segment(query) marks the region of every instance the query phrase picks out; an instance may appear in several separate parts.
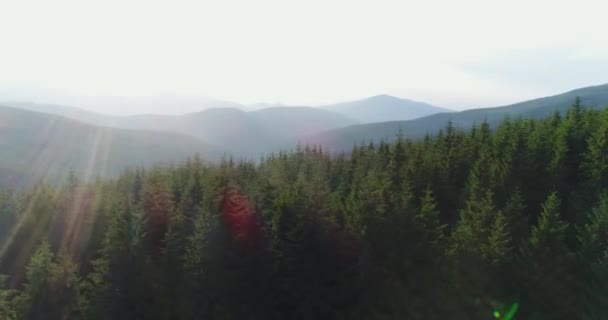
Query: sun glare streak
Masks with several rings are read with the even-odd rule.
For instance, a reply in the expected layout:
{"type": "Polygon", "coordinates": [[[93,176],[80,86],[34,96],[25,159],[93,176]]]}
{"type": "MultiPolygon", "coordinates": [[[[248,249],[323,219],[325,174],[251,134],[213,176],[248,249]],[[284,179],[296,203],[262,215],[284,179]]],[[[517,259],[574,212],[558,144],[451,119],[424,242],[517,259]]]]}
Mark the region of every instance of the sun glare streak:
{"type": "MultiPolygon", "coordinates": [[[[34,193],[26,196],[28,198],[27,207],[23,210],[19,220],[12,229],[10,235],[5,241],[0,251],[0,261],[4,260],[6,254],[11,247],[17,236],[26,222],[34,221],[33,232],[26,235],[21,243],[16,257],[10,262],[11,273],[18,270],[13,270],[25,264],[30,254],[37,245],[34,239],[38,239],[41,233],[48,232],[44,221],[32,216],[39,213],[36,207],[41,200],[47,200],[49,203],[54,204],[53,198],[54,196],[44,184],[40,184],[35,189],[34,193]],[[49,197],[49,199],[42,199],[43,195],[49,197]]],[[[48,210],[53,210],[56,208],[42,208],[48,210]]],[[[11,280],[16,282],[16,279],[11,280]]]]}
{"type": "MultiPolygon", "coordinates": [[[[73,200],[69,207],[62,236],[61,245],[61,249],[72,252],[78,244],[73,241],[79,239],[81,234],[90,234],[89,230],[83,230],[86,226],[86,217],[88,216],[86,211],[86,200],[89,200],[87,189],[83,186],[78,186],[73,195],[69,195],[69,199],[73,200]]],[[[95,167],[102,167],[99,163],[100,157],[100,153],[108,149],[106,138],[106,133],[112,131],[104,127],[100,127],[95,131],[95,135],[89,153],[88,159],[84,167],[83,176],[83,183],[89,182],[95,171],[95,167]]],[[[104,162],[108,159],[106,155],[104,162]]]]}
{"type": "MultiPolygon", "coordinates": [[[[50,144],[54,137],[59,137],[65,142],[64,146],[69,147],[70,140],[75,138],[62,131],[58,126],[58,118],[53,117],[38,129],[38,135],[42,143],[28,152],[23,158],[21,164],[22,168],[30,167],[40,173],[39,185],[32,194],[26,195],[28,198],[27,207],[23,208],[19,217],[0,249],[0,261],[4,259],[16,240],[21,237],[19,233],[26,223],[35,223],[34,234],[28,235],[26,242],[11,263],[11,269],[23,263],[28,259],[32,249],[37,245],[32,239],[37,239],[43,232],[48,232],[47,228],[52,221],[41,221],[36,217],[39,213],[36,207],[44,195],[49,196],[43,184],[51,179],[60,179],[68,174],[57,174],[56,169],[60,166],[66,172],[70,169],[76,169],[66,167],[69,163],[59,163],[59,153],[53,152],[50,144]]],[[[87,208],[88,193],[83,189],[78,189],[70,196],[71,202],[68,206],[64,221],[61,243],[61,249],[73,250],[77,244],[73,241],[88,230],[83,229],[86,216],[82,210],[87,208]]],[[[97,167],[106,168],[109,156],[109,151],[107,145],[107,141],[111,134],[111,130],[107,128],[99,128],[95,133],[88,155],[83,166],[83,181],[90,181],[97,167]]],[[[13,179],[20,179],[16,175],[13,179]]]]}
{"type": "MultiPolygon", "coordinates": [[[[22,163],[21,171],[27,166],[31,167],[38,171],[44,166],[45,168],[38,183],[43,183],[50,174],[50,170],[53,164],[53,159],[49,159],[48,154],[45,158],[45,154],[51,153],[48,145],[40,146],[40,149],[33,148],[29,153],[24,156],[22,163]]],[[[6,238],[0,250],[0,261],[2,261],[8,249],[12,246],[16,236],[23,225],[31,217],[33,209],[39,198],[44,191],[44,186],[40,185],[35,190],[33,195],[31,195],[27,206],[20,216],[17,222],[10,231],[10,235],[6,238]]],[[[44,126],[39,131],[39,136],[47,138],[42,140],[44,144],[48,144],[53,139],[49,139],[57,132],[58,117],[51,117],[51,121],[46,122],[44,126]]],[[[23,255],[30,252],[31,247],[35,244],[28,240],[28,244],[19,254],[19,258],[12,263],[13,266],[20,265],[17,263],[24,258],[23,255]]],[[[15,176],[13,180],[17,180],[20,178],[15,176]]],[[[35,239],[32,235],[29,239],[35,239]]],[[[39,233],[42,230],[36,229],[39,233]]]]}

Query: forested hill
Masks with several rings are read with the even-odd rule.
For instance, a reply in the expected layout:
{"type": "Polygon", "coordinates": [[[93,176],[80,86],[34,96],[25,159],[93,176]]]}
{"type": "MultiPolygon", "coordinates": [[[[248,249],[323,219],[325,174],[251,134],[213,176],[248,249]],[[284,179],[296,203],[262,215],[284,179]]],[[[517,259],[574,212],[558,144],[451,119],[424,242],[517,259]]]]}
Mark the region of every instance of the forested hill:
{"type": "Polygon", "coordinates": [[[184,135],[166,132],[127,130],[89,125],[58,116],[0,106],[0,186],[20,186],[41,179],[57,182],[64,179],[71,170],[92,179],[98,176],[106,177],[115,176],[128,166],[149,166],[155,164],[182,161],[198,152],[209,160],[219,160],[222,154],[219,148],[210,146],[203,141],[184,135]]]}
{"type": "Polygon", "coordinates": [[[312,136],[304,140],[312,144],[321,144],[335,151],[349,150],[353,145],[358,144],[362,141],[378,141],[382,139],[393,140],[399,131],[410,138],[420,138],[427,134],[435,134],[450,121],[457,127],[467,129],[475,124],[479,124],[485,120],[492,126],[498,125],[507,116],[514,118],[520,117],[537,119],[549,116],[556,111],[564,112],[572,104],[576,97],[580,97],[584,106],[592,108],[603,108],[608,106],[608,84],[583,88],[553,96],[535,99],[501,107],[474,109],[457,112],[445,112],[407,121],[397,121],[355,125],[340,129],[332,130],[312,136]]]}
{"type": "Polygon", "coordinates": [[[196,158],[177,167],[130,171],[112,181],[84,184],[72,175],[63,186],[38,185],[23,191],[4,190],[0,195],[0,272],[7,275],[7,285],[0,293],[0,319],[492,319],[603,319],[608,313],[608,134],[608,112],[573,106],[569,111],[539,120],[509,119],[492,130],[486,121],[465,132],[452,126],[421,140],[398,139],[392,143],[371,144],[353,149],[349,156],[330,157],[314,147],[269,156],[260,164],[225,161],[218,165],[206,164],[196,158]]]}

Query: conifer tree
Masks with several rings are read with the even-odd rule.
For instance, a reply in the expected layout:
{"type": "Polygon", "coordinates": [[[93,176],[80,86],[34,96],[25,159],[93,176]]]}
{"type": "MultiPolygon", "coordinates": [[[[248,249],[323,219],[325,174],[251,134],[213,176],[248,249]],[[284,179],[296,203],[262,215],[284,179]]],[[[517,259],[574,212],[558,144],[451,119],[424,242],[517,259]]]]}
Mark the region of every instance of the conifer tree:
{"type": "Polygon", "coordinates": [[[439,219],[439,212],[437,209],[437,205],[433,197],[431,190],[427,188],[423,197],[420,202],[420,208],[416,216],[416,220],[422,225],[425,231],[429,233],[430,240],[441,246],[445,240],[446,225],[442,224],[439,219]]]}
{"type": "Polygon", "coordinates": [[[608,310],[608,194],[603,194],[600,198],[599,202],[592,211],[588,222],[579,232],[579,239],[581,247],[580,253],[588,269],[589,278],[585,279],[590,285],[586,287],[586,319],[599,319],[607,314],[608,310]]]}
{"type": "Polygon", "coordinates": [[[39,246],[32,256],[26,268],[26,283],[23,290],[18,298],[17,305],[18,313],[20,319],[44,319],[52,307],[51,303],[52,297],[50,294],[50,275],[53,264],[53,259],[54,255],[48,243],[46,242],[39,246]]]}
{"type": "Polygon", "coordinates": [[[18,320],[18,312],[16,309],[16,297],[19,291],[7,288],[6,284],[7,282],[7,276],[0,276],[0,318],[8,320],[18,320]]]}
{"type": "Polygon", "coordinates": [[[545,202],[537,224],[532,229],[529,244],[526,253],[527,257],[532,262],[526,283],[527,284],[524,296],[529,303],[535,306],[530,317],[555,317],[560,316],[576,317],[577,311],[581,309],[577,304],[580,292],[576,292],[576,284],[573,276],[576,270],[573,258],[566,244],[567,230],[570,226],[561,219],[560,208],[561,204],[556,192],[552,192],[545,202]],[[535,294],[540,291],[544,294],[535,294]]]}

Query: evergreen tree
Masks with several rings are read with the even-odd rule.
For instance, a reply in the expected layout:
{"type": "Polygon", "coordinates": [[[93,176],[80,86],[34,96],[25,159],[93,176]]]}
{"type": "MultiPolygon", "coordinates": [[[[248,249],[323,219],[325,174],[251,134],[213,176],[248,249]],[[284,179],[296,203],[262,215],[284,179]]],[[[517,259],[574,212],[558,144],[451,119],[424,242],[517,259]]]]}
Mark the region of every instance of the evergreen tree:
{"type": "Polygon", "coordinates": [[[586,287],[587,308],[586,313],[586,318],[591,319],[599,319],[608,313],[608,194],[603,194],[600,198],[599,202],[592,212],[588,223],[579,231],[579,238],[581,246],[581,251],[582,258],[588,269],[589,278],[585,280],[591,285],[586,287]]]}
{"type": "Polygon", "coordinates": [[[441,224],[439,218],[439,213],[437,209],[437,205],[433,197],[431,189],[427,189],[423,197],[420,201],[420,208],[416,216],[418,222],[429,235],[430,240],[441,246],[445,240],[445,234],[447,225],[441,224]]]}
{"type": "MultiPolygon", "coordinates": [[[[26,268],[26,283],[21,293],[18,298],[17,304],[19,319],[45,319],[51,308],[56,307],[51,304],[52,297],[50,294],[50,275],[53,264],[53,259],[54,255],[48,243],[43,243],[33,254],[26,268]]],[[[51,316],[58,316],[51,313],[51,316]]]]}
{"type": "Polygon", "coordinates": [[[499,125],[486,121],[471,128],[459,128],[450,121],[445,129],[417,141],[402,137],[356,145],[350,153],[333,155],[317,146],[300,146],[294,151],[265,155],[259,164],[231,157],[216,165],[196,157],[182,164],[130,169],[113,179],[90,181],[71,174],[63,185],[38,184],[22,190],[0,190],[0,272],[8,275],[0,278],[0,319],[367,319],[487,319],[492,311],[505,315],[514,303],[522,304],[515,317],[530,319],[604,319],[608,311],[608,281],[606,168],[608,112],[582,108],[578,100],[563,117],[558,112],[546,119],[505,119],[499,125]]]}
{"type": "Polygon", "coordinates": [[[106,232],[104,236],[99,254],[99,258],[92,262],[93,266],[93,271],[82,285],[82,295],[87,313],[91,319],[102,319],[110,316],[117,319],[123,319],[136,318],[142,314],[144,306],[139,298],[144,296],[145,289],[141,285],[142,268],[145,262],[141,249],[144,236],[143,217],[132,212],[125,206],[125,202],[116,199],[112,205],[110,221],[106,232]]]}
{"type": "Polygon", "coordinates": [[[528,275],[527,287],[523,297],[533,306],[534,312],[530,312],[530,317],[577,317],[579,308],[577,287],[573,276],[576,270],[572,256],[565,244],[567,232],[569,225],[560,218],[560,201],[555,191],[548,196],[544,204],[538,223],[532,228],[529,246],[526,253],[532,263],[528,275]],[[543,294],[536,294],[536,292],[543,292],[543,294]]]}
{"type": "Polygon", "coordinates": [[[608,159],[606,156],[608,153],[608,110],[605,110],[600,113],[601,122],[598,128],[592,135],[589,140],[588,150],[582,163],[582,167],[585,172],[587,179],[587,185],[585,191],[592,196],[597,193],[598,189],[606,188],[608,185],[608,159]]]}
{"type": "Polygon", "coordinates": [[[6,276],[0,276],[0,318],[8,320],[18,320],[18,312],[16,309],[16,296],[19,292],[17,290],[11,289],[6,288],[6,284],[7,280],[6,276]]]}
{"type": "Polygon", "coordinates": [[[504,210],[504,216],[513,241],[513,245],[520,246],[528,238],[530,230],[529,225],[529,219],[527,216],[524,200],[518,188],[508,197],[504,210]]]}

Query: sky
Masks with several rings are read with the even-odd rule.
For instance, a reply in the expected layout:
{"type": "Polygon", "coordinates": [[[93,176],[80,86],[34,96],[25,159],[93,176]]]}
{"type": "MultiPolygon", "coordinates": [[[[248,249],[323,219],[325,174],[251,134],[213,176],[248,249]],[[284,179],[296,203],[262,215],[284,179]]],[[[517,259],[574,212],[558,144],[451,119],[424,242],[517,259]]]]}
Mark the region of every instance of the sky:
{"type": "MultiPolygon", "coordinates": [[[[110,113],[173,112],[191,111],[161,104],[114,104],[117,98],[150,101],[151,97],[180,97],[189,101],[205,101],[204,97],[248,104],[264,102],[300,105],[316,105],[356,99],[377,94],[390,94],[455,109],[496,106],[608,82],[608,43],[606,33],[606,1],[514,0],[445,0],[388,1],[326,0],[268,0],[168,1],[88,0],[20,1],[0,0],[0,100],[14,99],[41,102],[76,104],[81,107],[110,113]]],[[[195,104],[181,108],[197,108],[195,104]]]]}

